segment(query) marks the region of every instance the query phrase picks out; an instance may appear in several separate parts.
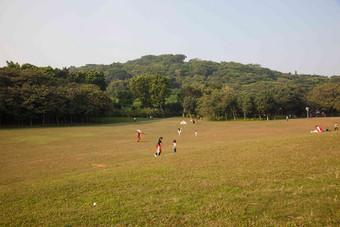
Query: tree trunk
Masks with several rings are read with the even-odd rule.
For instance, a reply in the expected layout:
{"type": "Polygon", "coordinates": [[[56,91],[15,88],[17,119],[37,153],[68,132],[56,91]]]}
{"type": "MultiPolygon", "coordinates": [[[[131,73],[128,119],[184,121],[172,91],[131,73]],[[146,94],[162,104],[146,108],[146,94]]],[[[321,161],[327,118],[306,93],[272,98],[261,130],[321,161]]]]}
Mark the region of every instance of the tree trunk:
{"type": "Polygon", "coordinates": [[[269,121],[269,115],[265,115],[267,116],[267,121],[269,121]]]}
{"type": "Polygon", "coordinates": [[[30,126],[32,126],[33,125],[31,117],[29,120],[30,122],[30,126]]]}
{"type": "Polygon", "coordinates": [[[246,112],[244,112],[244,120],[246,120],[246,112]]]}
{"type": "Polygon", "coordinates": [[[44,127],[45,123],[45,114],[43,114],[43,121],[42,122],[44,127]]]}
{"type": "Polygon", "coordinates": [[[56,120],[58,126],[59,124],[59,118],[57,113],[56,115],[56,120]]]}
{"type": "Polygon", "coordinates": [[[183,117],[185,117],[185,112],[186,112],[185,108],[183,108],[183,117]]]}

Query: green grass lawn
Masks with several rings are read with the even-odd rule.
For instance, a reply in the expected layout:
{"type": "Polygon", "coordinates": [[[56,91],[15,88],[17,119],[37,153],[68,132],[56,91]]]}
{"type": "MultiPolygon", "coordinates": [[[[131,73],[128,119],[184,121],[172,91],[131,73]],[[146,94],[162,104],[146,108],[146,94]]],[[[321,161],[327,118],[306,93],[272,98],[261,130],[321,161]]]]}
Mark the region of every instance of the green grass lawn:
{"type": "Polygon", "coordinates": [[[189,123],[184,129],[180,138],[176,132],[182,118],[169,119],[144,122],[76,127],[0,129],[0,226],[35,225],[199,225],[255,225],[259,226],[296,225],[326,225],[335,226],[340,224],[340,132],[310,133],[317,123],[324,128],[333,129],[334,122],[340,122],[340,118],[325,118],[269,121],[233,122],[218,122],[200,121],[194,125],[189,123]],[[153,156],[156,142],[159,136],[164,136],[164,147],[162,155],[158,157],[153,156]],[[136,128],[144,131],[145,135],[141,143],[136,142],[136,128]],[[172,139],[177,139],[177,153],[173,152],[172,139]],[[106,165],[98,168],[93,164],[106,165]],[[193,135],[196,128],[199,136],[193,135]]]}
{"type": "Polygon", "coordinates": [[[103,124],[101,123],[107,124],[116,123],[137,122],[142,122],[146,121],[155,120],[159,118],[151,118],[153,119],[148,118],[136,117],[136,121],[134,121],[134,117],[108,117],[106,118],[101,118],[97,119],[97,122],[103,124]]]}

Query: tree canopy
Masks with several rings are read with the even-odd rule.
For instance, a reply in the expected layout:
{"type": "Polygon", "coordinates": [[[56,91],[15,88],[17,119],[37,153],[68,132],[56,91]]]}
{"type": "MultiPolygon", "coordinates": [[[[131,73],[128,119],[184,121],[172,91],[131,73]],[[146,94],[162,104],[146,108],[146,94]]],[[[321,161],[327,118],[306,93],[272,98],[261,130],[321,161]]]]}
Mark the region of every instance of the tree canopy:
{"type": "Polygon", "coordinates": [[[28,121],[31,125],[35,122],[48,123],[58,123],[62,121],[65,123],[82,122],[87,121],[91,118],[101,116],[112,110],[112,105],[108,95],[105,93],[106,85],[103,73],[94,71],[69,73],[67,69],[54,69],[50,67],[37,67],[29,64],[25,64],[21,66],[12,62],[8,62],[7,67],[0,68],[0,123],[4,117],[6,122],[17,121],[18,125],[28,121]]]}
{"type": "Polygon", "coordinates": [[[281,115],[290,115],[303,116],[307,106],[315,110],[333,113],[340,112],[338,96],[339,76],[326,77],[318,75],[311,75],[284,73],[266,68],[256,64],[243,64],[235,62],[216,62],[197,59],[186,60],[186,56],[182,54],[166,54],[157,56],[149,55],[123,63],[115,62],[109,65],[99,64],[88,64],[84,66],[59,69],[50,67],[38,67],[28,63],[21,65],[11,62],[7,62],[7,66],[0,69],[0,117],[7,120],[53,122],[62,120],[66,122],[81,121],[108,113],[112,116],[144,116],[161,114],[184,115],[198,115],[216,120],[235,119],[241,116],[245,118],[266,117],[267,119],[281,115]]]}

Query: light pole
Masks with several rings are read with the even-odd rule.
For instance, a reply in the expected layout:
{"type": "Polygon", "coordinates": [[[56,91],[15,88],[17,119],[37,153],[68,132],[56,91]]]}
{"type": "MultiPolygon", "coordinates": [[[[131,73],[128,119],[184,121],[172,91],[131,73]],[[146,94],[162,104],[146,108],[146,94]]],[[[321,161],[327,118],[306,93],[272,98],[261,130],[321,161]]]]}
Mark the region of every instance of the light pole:
{"type": "Polygon", "coordinates": [[[307,114],[307,118],[309,118],[309,107],[306,107],[307,114]]]}

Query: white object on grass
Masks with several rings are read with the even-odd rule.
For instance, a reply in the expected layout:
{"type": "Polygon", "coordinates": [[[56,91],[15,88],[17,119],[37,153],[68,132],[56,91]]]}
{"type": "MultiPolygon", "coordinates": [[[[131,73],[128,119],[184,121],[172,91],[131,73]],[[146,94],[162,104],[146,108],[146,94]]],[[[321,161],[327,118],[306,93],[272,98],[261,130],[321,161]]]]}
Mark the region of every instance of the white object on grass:
{"type": "Polygon", "coordinates": [[[183,121],[179,123],[182,125],[186,125],[188,123],[183,120],[183,121]]]}

